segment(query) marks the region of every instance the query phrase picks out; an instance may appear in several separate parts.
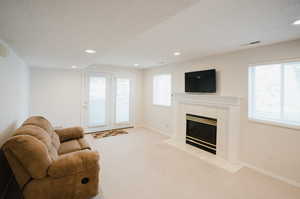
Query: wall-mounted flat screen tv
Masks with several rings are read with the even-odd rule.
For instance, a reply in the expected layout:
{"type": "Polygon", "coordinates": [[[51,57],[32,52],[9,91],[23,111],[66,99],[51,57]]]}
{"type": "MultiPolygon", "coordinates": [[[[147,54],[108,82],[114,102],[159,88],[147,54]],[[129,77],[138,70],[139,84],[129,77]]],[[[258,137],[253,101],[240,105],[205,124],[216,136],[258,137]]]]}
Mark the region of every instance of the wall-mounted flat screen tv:
{"type": "Polygon", "coordinates": [[[185,73],[185,92],[189,92],[206,93],[215,93],[216,91],[216,72],[215,68],[210,70],[199,71],[193,72],[189,72],[185,73]]]}

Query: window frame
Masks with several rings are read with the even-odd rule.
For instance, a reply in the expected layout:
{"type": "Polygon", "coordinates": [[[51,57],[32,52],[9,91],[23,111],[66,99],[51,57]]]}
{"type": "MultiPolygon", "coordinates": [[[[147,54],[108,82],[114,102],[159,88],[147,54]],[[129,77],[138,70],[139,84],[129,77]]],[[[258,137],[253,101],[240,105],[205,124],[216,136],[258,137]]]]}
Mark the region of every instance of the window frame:
{"type": "Polygon", "coordinates": [[[285,72],[284,67],[286,64],[295,63],[299,63],[300,65],[300,59],[295,59],[297,60],[292,59],[294,60],[284,60],[276,62],[272,62],[256,64],[251,64],[248,68],[248,120],[254,122],[266,124],[274,126],[276,126],[294,129],[300,130],[300,122],[292,122],[285,120],[284,119],[284,109],[285,77],[285,72]],[[275,64],[280,65],[280,74],[281,78],[280,87],[280,119],[276,120],[277,119],[272,119],[265,117],[256,117],[254,113],[256,100],[254,99],[255,97],[255,90],[254,92],[255,84],[255,68],[262,66],[273,65],[277,65],[275,64]]]}
{"type": "Polygon", "coordinates": [[[172,107],[172,103],[173,105],[172,100],[172,74],[170,73],[161,73],[157,74],[154,74],[152,78],[152,105],[157,106],[164,107],[168,107],[166,108],[172,107]],[[154,98],[155,94],[154,89],[155,89],[154,87],[155,77],[159,76],[163,76],[164,75],[169,75],[170,77],[170,103],[169,105],[161,104],[156,104],[154,98]]]}

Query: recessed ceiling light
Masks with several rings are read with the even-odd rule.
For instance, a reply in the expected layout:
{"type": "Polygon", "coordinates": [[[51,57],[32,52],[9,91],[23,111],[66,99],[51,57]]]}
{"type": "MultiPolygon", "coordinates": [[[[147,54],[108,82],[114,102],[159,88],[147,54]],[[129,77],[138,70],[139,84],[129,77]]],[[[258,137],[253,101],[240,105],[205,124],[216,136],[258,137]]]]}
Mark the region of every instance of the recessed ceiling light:
{"type": "Polygon", "coordinates": [[[97,52],[95,50],[91,49],[86,49],[85,52],[91,54],[95,54],[97,52]]]}
{"type": "Polygon", "coordinates": [[[136,65],[136,67],[140,65],[138,64],[134,64],[135,67],[136,65]]]}
{"type": "Polygon", "coordinates": [[[78,67],[74,65],[70,67],[74,68],[72,69],[76,69],[78,67]]]}
{"type": "Polygon", "coordinates": [[[300,19],[297,20],[292,23],[292,24],[296,26],[299,26],[300,24],[300,19]]]}
{"type": "Polygon", "coordinates": [[[182,54],[179,52],[174,52],[174,54],[173,52],[174,56],[178,56],[182,54]]]}

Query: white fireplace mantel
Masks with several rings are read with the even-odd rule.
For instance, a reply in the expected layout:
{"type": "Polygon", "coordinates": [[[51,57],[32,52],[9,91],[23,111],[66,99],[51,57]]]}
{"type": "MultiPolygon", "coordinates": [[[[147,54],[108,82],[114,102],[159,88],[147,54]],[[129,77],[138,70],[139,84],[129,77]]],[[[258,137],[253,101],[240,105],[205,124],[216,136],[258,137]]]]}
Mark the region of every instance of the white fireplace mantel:
{"type": "Polygon", "coordinates": [[[175,103],[186,103],[190,104],[201,105],[217,107],[222,108],[239,107],[240,105],[240,98],[236,97],[226,96],[210,95],[194,94],[180,93],[176,93],[174,94],[173,95],[173,100],[175,103]]]}
{"type": "Polygon", "coordinates": [[[173,103],[174,107],[173,122],[174,133],[170,140],[167,141],[167,143],[198,157],[201,159],[232,172],[235,172],[241,168],[238,158],[240,126],[240,98],[214,95],[206,95],[182,93],[175,93],[173,96],[173,103]],[[186,135],[186,114],[192,114],[217,119],[217,146],[216,155],[207,152],[189,145],[185,143],[186,135]]]}

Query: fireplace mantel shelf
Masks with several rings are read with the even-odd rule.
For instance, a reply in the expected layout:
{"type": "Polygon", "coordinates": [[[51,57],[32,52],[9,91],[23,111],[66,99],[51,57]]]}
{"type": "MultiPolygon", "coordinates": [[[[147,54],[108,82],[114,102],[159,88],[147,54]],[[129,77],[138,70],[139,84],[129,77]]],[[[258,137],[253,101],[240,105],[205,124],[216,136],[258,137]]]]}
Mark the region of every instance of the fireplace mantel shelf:
{"type": "Polygon", "coordinates": [[[174,101],[176,102],[199,105],[213,106],[217,107],[222,108],[239,107],[241,98],[228,96],[210,95],[195,94],[185,93],[174,93],[173,96],[174,101]]]}

